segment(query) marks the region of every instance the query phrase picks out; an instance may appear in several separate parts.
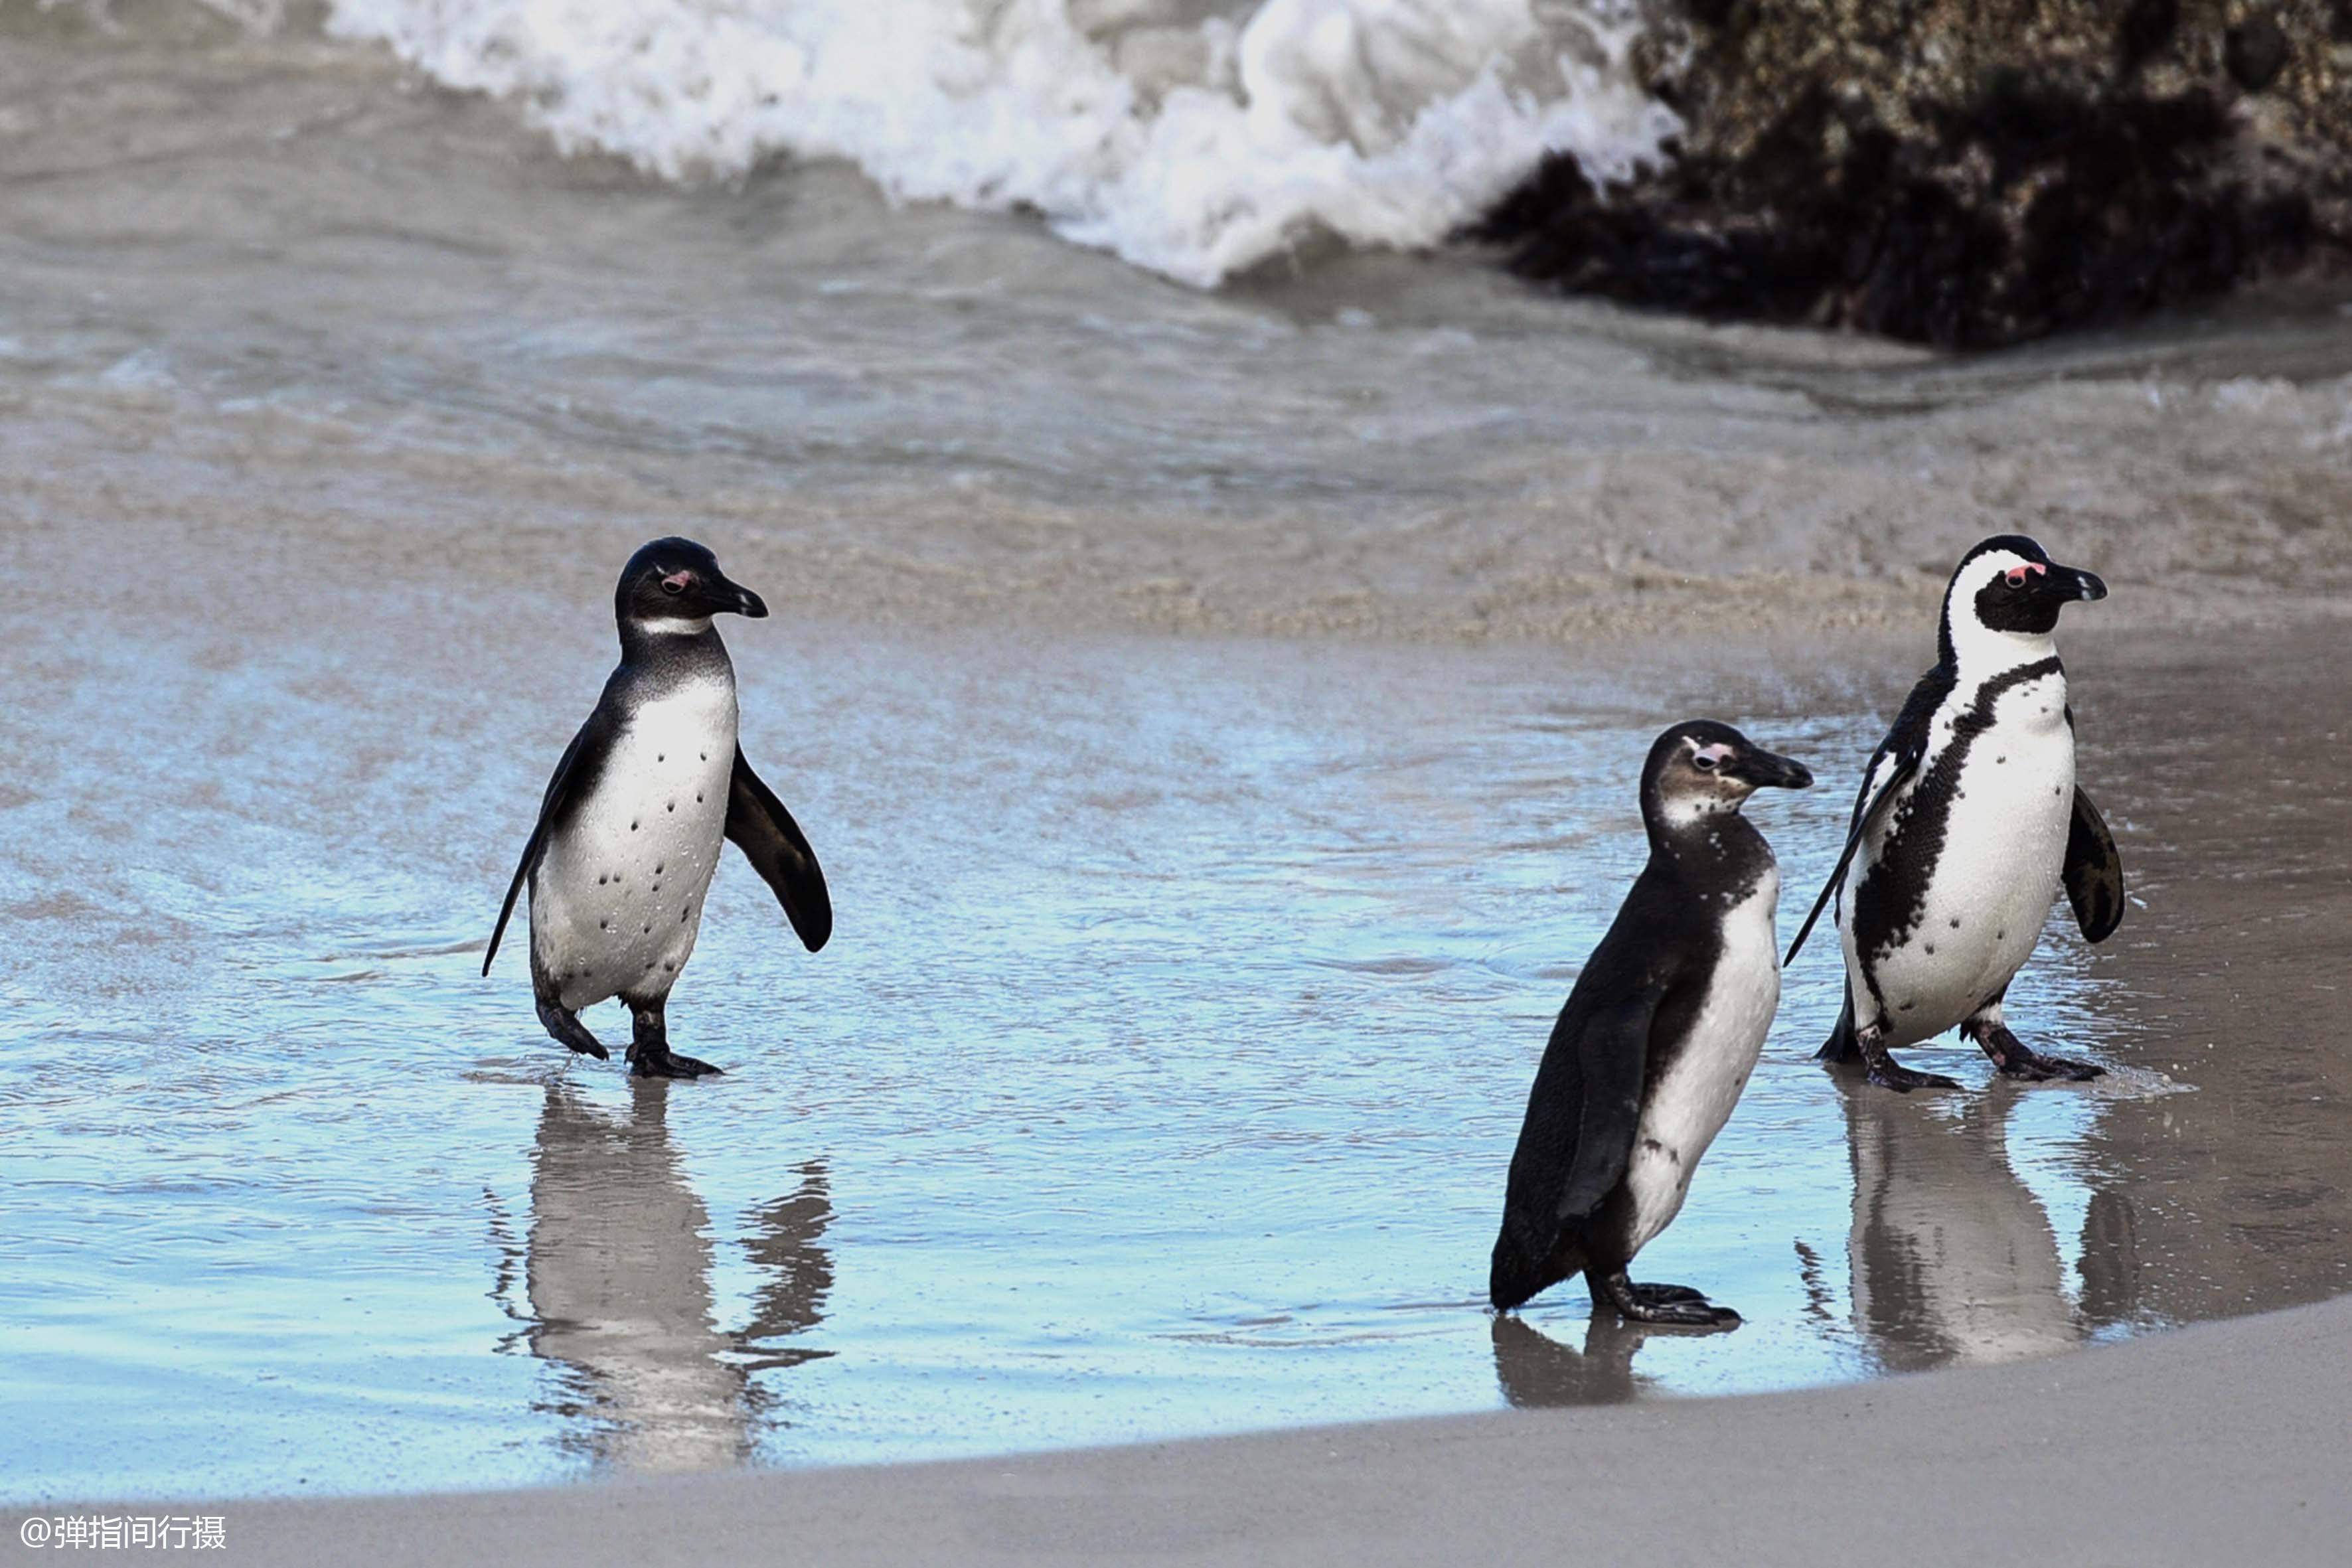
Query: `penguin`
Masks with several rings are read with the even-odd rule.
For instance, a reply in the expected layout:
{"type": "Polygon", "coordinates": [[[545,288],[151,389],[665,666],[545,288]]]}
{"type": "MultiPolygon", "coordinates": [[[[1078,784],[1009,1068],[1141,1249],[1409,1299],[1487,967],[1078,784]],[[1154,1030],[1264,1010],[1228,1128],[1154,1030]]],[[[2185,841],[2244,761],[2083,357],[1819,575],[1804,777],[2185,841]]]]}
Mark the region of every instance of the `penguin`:
{"type": "Polygon", "coordinates": [[[1651,853],[1614,921],[1573,986],[1540,1062],[1509,1170],[1503,1223],[1491,1258],[1490,1299],[1498,1312],[1514,1309],[1553,1283],[1584,1273],[1596,1308],[1631,1321],[1729,1328],[1740,1318],[1689,1287],[1632,1283],[1627,1266],[1678,1214],[1697,1163],[1727,1120],[1757,1060],[1780,995],[1774,927],[1780,877],[1770,847],[1739,810],[1757,787],[1808,788],[1812,779],[1803,764],[1760,749],[1727,724],[1695,720],[1667,728],[1650,748],[1639,792],[1651,853]]]}
{"type": "Polygon", "coordinates": [[[1848,977],[1843,1011],[1818,1059],[1864,1062],[1868,1081],[1906,1092],[1918,1087],[1958,1088],[1953,1079],[1901,1067],[1888,1054],[1957,1026],[1985,1051],[2001,1075],[2026,1081],[2092,1079],[2101,1068],[2031,1050],[2005,1026],[2004,992],[2033,951],[2060,884],[2064,885],[2084,938],[2097,944],[2121,921],[2125,886],[2117,850],[2101,812],[2076,783],[2074,719],[2053,633],[2064,605],[2105,598],[2106,584],[2093,573],[2055,563],[2032,538],[2002,534],[1976,544],[1954,571],[1942,603],[1938,663],[1920,679],[1866,768],[1842,855],[1787,954],[1791,962],[1833,896],[1848,977]]]}
{"type": "Polygon", "coordinates": [[[579,1010],[617,995],[631,1007],[634,1040],[626,1056],[638,1077],[698,1078],[721,1069],[668,1049],[665,1003],[694,948],[722,839],[734,841],[773,890],[796,933],[812,952],[831,936],[832,910],[824,877],[801,828],[739,749],[735,672],[712,618],[726,612],[760,619],[769,613],[759,595],[728,579],[708,547],[674,536],[651,542],[630,557],[614,592],[622,658],[595,707],[560,759],[510,883],[482,965],[487,976],[521,889],[530,885],[530,969],[539,1017],[551,1036],[575,1052],[608,1060],[608,1052],[578,1018],[579,1010]]]}

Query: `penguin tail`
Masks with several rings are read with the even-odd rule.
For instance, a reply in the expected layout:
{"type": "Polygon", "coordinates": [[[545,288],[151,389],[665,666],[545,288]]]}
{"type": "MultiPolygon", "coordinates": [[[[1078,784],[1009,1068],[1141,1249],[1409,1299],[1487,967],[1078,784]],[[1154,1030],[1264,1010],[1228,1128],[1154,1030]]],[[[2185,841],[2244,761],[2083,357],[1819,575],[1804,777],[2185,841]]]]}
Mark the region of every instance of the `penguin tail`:
{"type": "Polygon", "coordinates": [[[1816,1054],[1815,1059],[1826,1062],[1847,1062],[1857,1058],[1859,1055],[1852,999],[1850,992],[1838,1020],[1827,1039],[1816,1054]]]}
{"type": "Polygon", "coordinates": [[[1491,1305],[1497,1312],[1512,1310],[1530,1299],[1544,1287],[1540,1275],[1506,1237],[1496,1242],[1490,1265],[1489,1293],[1491,1305]]]}
{"type": "Polygon", "coordinates": [[[1579,1269],[1559,1268],[1558,1248],[1538,1252],[1529,1250],[1508,1222],[1496,1240],[1490,1264],[1489,1296],[1496,1311],[1509,1311],[1579,1269]]]}

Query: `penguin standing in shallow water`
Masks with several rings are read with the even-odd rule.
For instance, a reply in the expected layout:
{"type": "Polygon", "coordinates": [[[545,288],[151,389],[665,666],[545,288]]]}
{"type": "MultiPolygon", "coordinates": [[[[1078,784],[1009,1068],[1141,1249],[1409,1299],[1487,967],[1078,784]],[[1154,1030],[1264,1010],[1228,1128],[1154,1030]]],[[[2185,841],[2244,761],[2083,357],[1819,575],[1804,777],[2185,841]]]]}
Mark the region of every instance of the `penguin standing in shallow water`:
{"type": "Polygon", "coordinates": [[[2093,574],[2055,563],[2032,538],[2010,535],[1982,541],[1955,570],[1942,605],[1938,664],[1921,679],[1866,769],[1842,857],[1788,952],[1791,961],[1833,894],[1847,972],[1845,1007],[1819,1058],[1864,1061],[1870,1081],[1897,1089],[1958,1087],[1949,1079],[1901,1067],[1887,1054],[1958,1026],[2005,1076],[2028,1080],[2093,1079],[2100,1068],[2032,1051],[2004,1025],[2002,996],[2033,949],[2062,880],[2086,940],[2099,943],[2120,924],[2125,892],[2118,852],[2099,811],[2075,783],[2074,721],[2053,633],[2063,605],[2105,598],[2106,586],[2093,574]]]}
{"type": "Polygon", "coordinates": [[[1807,788],[1812,776],[1801,764],[1758,748],[1729,726],[1698,720],[1672,726],[1654,742],[1643,773],[1640,801],[1652,851],[1612,926],[1575,983],[1542,1058],[1509,1173],[1504,1222],[1493,1252],[1489,1295],[1497,1310],[1513,1309],[1553,1283],[1584,1273],[1596,1306],[1630,1321],[1715,1327],[1738,1324],[1739,1316],[1687,1287],[1632,1283],[1626,1270],[1637,1252],[1675,1217],[1697,1163],[1727,1120],[1756,1062],[1780,996],[1774,921],[1780,878],[1771,848],[1739,809],[1756,787],[1807,788]]]}
{"type": "Polygon", "coordinates": [[[487,976],[521,889],[530,885],[530,967],[539,1016],[551,1036],[574,1051],[604,1059],[609,1054],[576,1016],[581,1009],[618,995],[633,1012],[633,1042],[627,1056],[639,1077],[697,1077],[720,1069],[667,1048],[665,1002],[694,947],[722,838],[734,841],[774,890],[795,931],[812,952],[829,939],[833,916],[824,876],[801,829],[744,758],[737,743],[738,706],[733,666],[711,620],[716,614],[768,615],[760,596],[726,578],[710,550],[686,539],[664,538],[640,548],[625,568],[614,595],[622,656],[595,708],[560,759],[507,895],[482,967],[487,976]]]}

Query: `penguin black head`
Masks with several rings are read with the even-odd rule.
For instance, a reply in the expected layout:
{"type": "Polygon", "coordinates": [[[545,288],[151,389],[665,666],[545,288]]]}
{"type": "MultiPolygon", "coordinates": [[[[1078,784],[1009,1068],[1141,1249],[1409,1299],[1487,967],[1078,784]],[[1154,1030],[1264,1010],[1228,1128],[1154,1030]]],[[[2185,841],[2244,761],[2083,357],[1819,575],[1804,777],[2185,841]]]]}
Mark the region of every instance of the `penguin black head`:
{"type": "Polygon", "coordinates": [[[653,541],[636,551],[624,569],[615,591],[615,616],[625,627],[633,625],[646,630],[698,633],[707,629],[714,614],[734,613],[756,619],[769,614],[761,596],[727,578],[711,550],[688,539],[670,537],[653,541]]]}
{"type": "Polygon", "coordinates": [[[1990,537],[1969,551],[1954,573],[1946,595],[1940,635],[1941,651],[1947,663],[1955,663],[1974,633],[1980,631],[2009,637],[2046,637],[2053,631],[2063,605],[2075,600],[2095,601],[2107,596],[2105,583],[2093,573],[2055,563],[2037,542],[2021,534],[1990,537]]]}
{"type": "Polygon", "coordinates": [[[1757,746],[1734,727],[1713,721],[1696,720],[1670,726],[1654,741],[1643,770],[1642,786],[1643,815],[1654,833],[1694,826],[1715,816],[1737,812],[1758,787],[1806,788],[1813,782],[1810,770],[1799,763],[1757,746]]]}

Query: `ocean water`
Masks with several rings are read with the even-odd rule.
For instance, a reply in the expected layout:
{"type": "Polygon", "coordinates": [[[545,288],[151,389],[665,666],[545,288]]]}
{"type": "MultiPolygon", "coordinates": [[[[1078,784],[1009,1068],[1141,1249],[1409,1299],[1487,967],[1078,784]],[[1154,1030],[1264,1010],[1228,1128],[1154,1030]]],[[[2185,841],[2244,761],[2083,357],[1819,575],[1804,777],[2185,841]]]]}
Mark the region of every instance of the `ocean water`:
{"type": "Polygon", "coordinates": [[[2346,828],[2342,611],[2352,585],[2352,326],[2332,296],[2278,292],[2121,333],[1973,362],[1798,333],[1714,331],[1537,297],[1434,242],[1548,145],[1633,160],[1667,128],[1618,78],[1626,19],[1555,5],[929,6],[823,6],[0,5],[0,909],[15,961],[0,977],[0,1498],[495,1486],[635,1470],[914,1458],[1500,1405],[1738,1391],[2028,1355],[2344,1288],[2346,828]],[[1477,1304],[1510,1143],[1548,1024],[1638,863],[1631,770],[1661,724],[1711,712],[1814,764],[1823,786],[1753,807],[1787,869],[1784,923],[1833,855],[1851,779],[1929,650],[1935,583],[1973,538],[2022,525],[2116,587],[2067,626],[2085,767],[2123,840],[2139,901],[2116,942],[2090,952],[2059,922],[2011,998],[2021,1031],[2110,1065],[2092,1088],[2011,1090],[1951,1042],[1918,1058],[1971,1084],[1956,1097],[1865,1095],[1806,1060],[1836,1008],[1832,950],[1808,951],[1756,1080],[1643,1273],[1699,1285],[1749,1321],[1712,1338],[1591,1327],[1573,1289],[1499,1322],[1477,1304]],[[475,972],[540,784],[610,664],[609,582],[634,543],[669,531],[704,537],[779,613],[728,631],[744,679],[747,746],[808,827],[835,886],[840,934],[811,959],[742,866],[726,866],[672,1019],[681,1047],[729,1067],[717,1083],[641,1087],[543,1038],[516,956],[475,972]]]}
{"type": "Polygon", "coordinates": [[[438,82],[515,100],[564,147],[608,152],[665,176],[734,177],[775,156],[849,161],[893,198],[1040,213],[1058,234],[1183,281],[1209,285],[1320,238],[1410,247],[1440,241],[1550,152],[1565,151],[1620,176],[1652,158],[1678,122],[1633,82],[1624,55],[1640,25],[1631,0],[764,0],[711,5],[669,0],[599,0],[558,6],[485,0],[456,6],[409,0],[338,0],[328,14],[333,37],[380,41],[438,82]]]}
{"type": "Polygon", "coordinates": [[[2237,618],[2242,580],[2321,608],[2352,589],[2342,514],[2352,438],[2352,321],[2326,294],[2265,293],[2220,311],[1987,360],[1957,362],[1844,338],[1706,328],[1536,296],[1466,256],[1315,244],[1210,291],[1060,238],[1050,216],[887,197],[863,164],[780,154],[731,180],[661,176],[538,130],[534,100],[461,92],[310,16],[257,34],[182,0],[119,0],[105,12],[12,2],[0,11],[0,397],[11,401],[19,489],[59,517],[87,512],[82,444],[107,449],[113,510],[233,523],[241,496],[334,492],[333,513],[415,531],[487,514],[537,537],[598,535],[595,557],[667,529],[793,541],[787,604],[950,619],[1003,610],[1101,627],[1554,637],[1676,612],[1738,620],[1744,633],[1915,620],[1968,541],[2022,523],[2126,575],[2172,625],[2237,618]]]}

